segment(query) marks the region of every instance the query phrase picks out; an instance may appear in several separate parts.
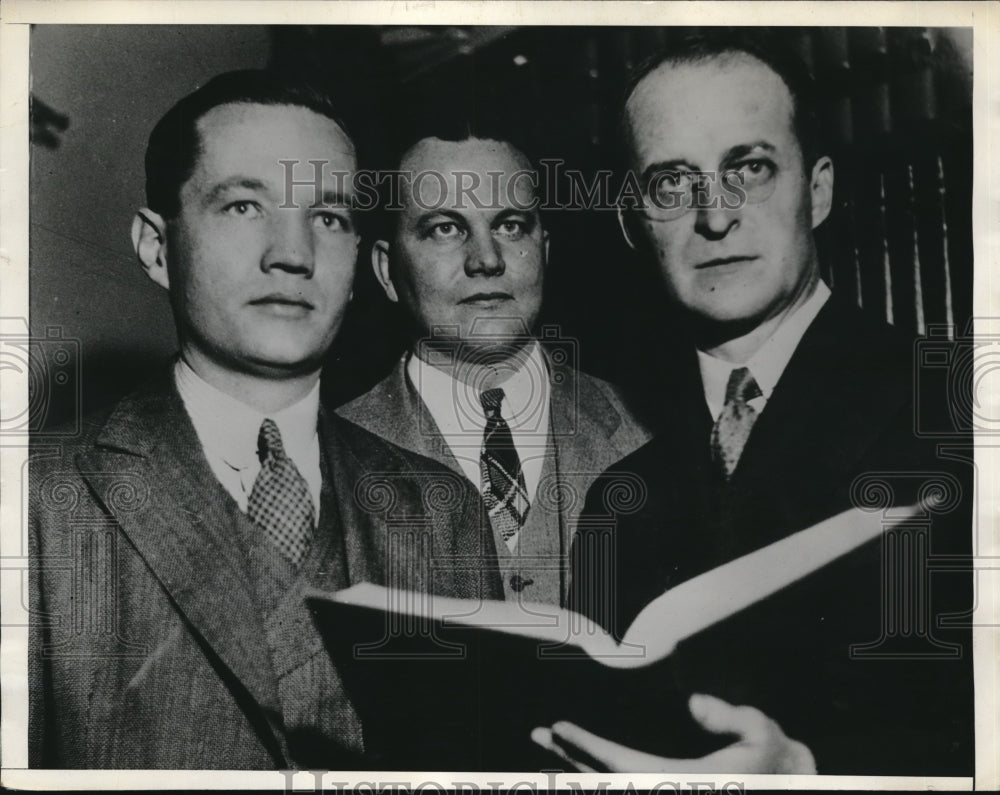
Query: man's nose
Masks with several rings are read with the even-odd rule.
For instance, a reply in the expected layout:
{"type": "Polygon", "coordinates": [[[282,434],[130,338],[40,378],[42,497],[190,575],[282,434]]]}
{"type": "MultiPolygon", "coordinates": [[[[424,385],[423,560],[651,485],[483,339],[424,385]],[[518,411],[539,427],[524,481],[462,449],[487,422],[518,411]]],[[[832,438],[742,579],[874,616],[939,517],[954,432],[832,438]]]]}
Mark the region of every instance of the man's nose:
{"type": "Polygon", "coordinates": [[[708,239],[722,239],[740,222],[740,208],[726,207],[726,195],[717,184],[710,183],[708,193],[700,197],[701,205],[693,208],[696,215],[695,226],[697,232],[708,239]]]}
{"type": "Polygon", "coordinates": [[[279,211],[270,219],[270,231],[269,244],[262,261],[262,269],[266,272],[276,269],[311,276],[315,268],[314,242],[310,219],[299,213],[279,211]]]}
{"type": "Polygon", "coordinates": [[[505,266],[499,243],[488,229],[471,233],[469,248],[465,264],[466,273],[470,276],[480,274],[490,276],[495,276],[503,274],[505,266]]]}

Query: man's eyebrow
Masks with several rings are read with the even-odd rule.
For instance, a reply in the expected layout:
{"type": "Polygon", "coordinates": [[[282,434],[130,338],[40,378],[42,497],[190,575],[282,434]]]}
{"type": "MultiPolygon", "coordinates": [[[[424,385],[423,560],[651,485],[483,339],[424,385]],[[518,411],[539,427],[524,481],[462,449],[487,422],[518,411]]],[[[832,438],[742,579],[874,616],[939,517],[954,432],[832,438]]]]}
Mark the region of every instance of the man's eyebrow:
{"type": "Polygon", "coordinates": [[[776,152],[776,147],[764,139],[750,143],[737,145],[731,148],[727,151],[722,160],[723,163],[739,159],[751,154],[756,150],[763,150],[768,153],[772,153],[776,152]]]}
{"type": "MultiPolygon", "coordinates": [[[[745,157],[757,150],[763,150],[768,153],[773,153],[777,151],[775,146],[766,140],[760,140],[736,145],[727,150],[721,159],[721,163],[725,163],[745,157]]],[[[699,170],[683,157],[669,160],[659,161],[649,165],[642,173],[641,180],[647,181],[660,172],[681,169],[699,170]]]]}
{"type": "Polygon", "coordinates": [[[235,188],[240,188],[248,190],[265,192],[267,188],[264,182],[258,179],[244,176],[236,176],[225,180],[213,186],[206,196],[206,203],[212,203],[218,199],[227,192],[235,188]]]}
{"type": "Polygon", "coordinates": [[[439,216],[444,216],[460,223],[465,223],[465,219],[460,212],[441,208],[441,209],[428,210],[417,217],[415,222],[417,226],[427,223],[429,219],[439,216]]]}
{"type": "Polygon", "coordinates": [[[512,207],[501,210],[493,220],[493,224],[502,223],[512,216],[526,217],[534,224],[536,220],[536,213],[533,209],[512,207]]]}
{"type": "Polygon", "coordinates": [[[683,168],[687,170],[698,170],[691,164],[683,158],[671,159],[673,160],[659,161],[651,164],[642,172],[641,179],[646,184],[652,177],[661,172],[678,170],[679,168],[683,168]]]}

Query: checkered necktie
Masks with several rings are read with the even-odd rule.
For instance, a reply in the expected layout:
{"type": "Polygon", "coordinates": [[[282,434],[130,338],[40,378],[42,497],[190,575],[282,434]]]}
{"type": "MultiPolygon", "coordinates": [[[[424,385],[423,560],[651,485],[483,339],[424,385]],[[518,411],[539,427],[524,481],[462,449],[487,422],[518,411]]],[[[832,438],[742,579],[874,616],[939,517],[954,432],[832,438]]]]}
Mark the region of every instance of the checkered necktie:
{"type": "Polygon", "coordinates": [[[760,388],[747,367],[742,367],[732,370],[727,385],[724,406],[713,428],[711,443],[712,458],[725,479],[729,479],[737,465],[758,413],[747,401],[762,396],[760,388]]]}
{"type": "Polygon", "coordinates": [[[285,454],[279,429],[272,419],[264,419],[258,435],[258,452],[261,462],[261,467],[248,500],[248,517],[263,531],[281,554],[297,566],[304,556],[310,543],[315,521],[313,501],[307,484],[291,459],[285,454]]]}
{"type": "Polygon", "coordinates": [[[480,460],[481,492],[493,527],[509,545],[520,529],[525,519],[529,506],[529,501],[521,465],[508,424],[501,415],[501,405],[505,395],[503,388],[485,390],[481,395],[481,402],[486,418],[483,443],[480,460]]]}

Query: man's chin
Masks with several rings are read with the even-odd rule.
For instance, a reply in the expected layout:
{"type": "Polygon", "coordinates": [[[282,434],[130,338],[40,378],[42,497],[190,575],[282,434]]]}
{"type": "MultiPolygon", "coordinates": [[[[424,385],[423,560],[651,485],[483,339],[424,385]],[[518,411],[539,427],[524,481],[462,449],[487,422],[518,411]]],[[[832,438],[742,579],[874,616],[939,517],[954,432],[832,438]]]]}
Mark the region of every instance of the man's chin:
{"type": "Polygon", "coordinates": [[[689,308],[687,312],[692,326],[696,331],[699,338],[707,342],[726,340],[745,335],[761,324],[766,317],[766,309],[753,306],[703,306],[695,308],[689,308]]]}
{"type": "Polygon", "coordinates": [[[245,371],[249,374],[273,380],[286,380],[298,378],[312,374],[321,369],[323,360],[322,356],[296,354],[290,353],[269,352],[263,355],[259,354],[249,358],[242,363],[245,371]]]}
{"type": "Polygon", "coordinates": [[[529,324],[524,318],[515,316],[498,317],[482,314],[475,317],[458,319],[452,324],[442,324],[429,331],[425,328],[419,332],[418,347],[446,352],[452,360],[485,363],[510,357],[527,347],[534,338],[529,324]]]}
{"type": "Polygon", "coordinates": [[[496,317],[488,315],[481,315],[461,324],[460,331],[466,341],[473,344],[487,347],[493,345],[498,346],[523,345],[525,341],[531,337],[531,329],[528,322],[523,317],[496,317]]]}
{"type": "Polygon", "coordinates": [[[473,365],[484,365],[491,366],[523,356],[533,338],[525,335],[497,335],[468,338],[438,336],[423,340],[419,344],[418,355],[426,359],[426,355],[433,351],[436,355],[445,355],[448,361],[473,365]]]}

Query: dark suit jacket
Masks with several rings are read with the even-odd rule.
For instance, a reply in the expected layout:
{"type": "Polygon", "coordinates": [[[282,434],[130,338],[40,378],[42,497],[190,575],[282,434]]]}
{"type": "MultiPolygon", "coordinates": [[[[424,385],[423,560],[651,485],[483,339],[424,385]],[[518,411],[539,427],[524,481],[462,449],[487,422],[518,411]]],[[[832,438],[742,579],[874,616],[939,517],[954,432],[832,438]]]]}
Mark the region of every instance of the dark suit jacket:
{"type": "Polygon", "coordinates": [[[902,550],[871,543],[828,568],[679,647],[672,661],[678,687],[687,692],[702,691],[758,707],[813,750],[820,773],[917,774],[970,774],[972,761],[971,646],[967,630],[940,627],[933,621],[943,613],[971,607],[968,577],[945,574],[928,578],[926,565],[891,563],[902,555],[960,556],[969,552],[971,535],[971,468],[937,455],[934,444],[914,433],[914,347],[831,298],[808,329],[752,431],[732,480],[723,484],[710,464],[711,426],[694,352],[668,376],[677,380],[663,388],[668,429],[612,469],[591,490],[574,548],[574,589],[570,603],[621,635],[644,605],[671,586],[859,503],[911,504],[928,476],[943,484],[955,499],[944,516],[934,515],[930,532],[888,536],[892,543],[917,544],[902,550]],[[632,483],[631,500],[615,502],[615,482],[632,483]],[[912,659],[885,658],[903,651],[912,659]]]}
{"type": "MultiPolygon", "coordinates": [[[[31,534],[30,764],[34,767],[111,767],[271,769],[298,766],[358,766],[356,719],[336,673],[325,674],[326,652],[299,595],[286,593],[271,616],[263,616],[255,598],[245,554],[231,525],[235,505],[212,474],[170,376],[162,376],[120,402],[106,418],[90,424],[81,438],[33,449],[30,513],[31,534]],[[300,694],[329,713],[318,723],[332,727],[329,737],[291,738],[281,720],[290,705],[278,701],[278,680],[265,637],[265,619],[287,651],[283,664],[313,667],[325,676],[315,683],[330,692],[300,694]]],[[[485,532],[478,493],[447,469],[391,445],[341,418],[323,414],[319,422],[325,469],[321,517],[335,518],[330,535],[313,542],[330,547],[330,566],[302,571],[304,584],[333,591],[364,580],[470,598],[501,595],[490,533],[485,532]],[[390,534],[414,528],[429,531],[429,545],[392,544],[390,534]],[[483,559],[485,569],[433,566],[433,557],[483,559]]]]}
{"type": "MultiPolygon", "coordinates": [[[[648,440],[650,435],[626,408],[617,390],[609,383],[546,356],[550,378],[550,419],[551,437],[557,450],[561,522],[567,533],[567,545],[590,486],[598,475],[648,440]]],[[[407,375],[404,357],[386,377],[368,392],[337,409],[337,413],[398,446],[436,460],[461,475],[463,471],[439,431],[428,409],[407,375]]]]}

